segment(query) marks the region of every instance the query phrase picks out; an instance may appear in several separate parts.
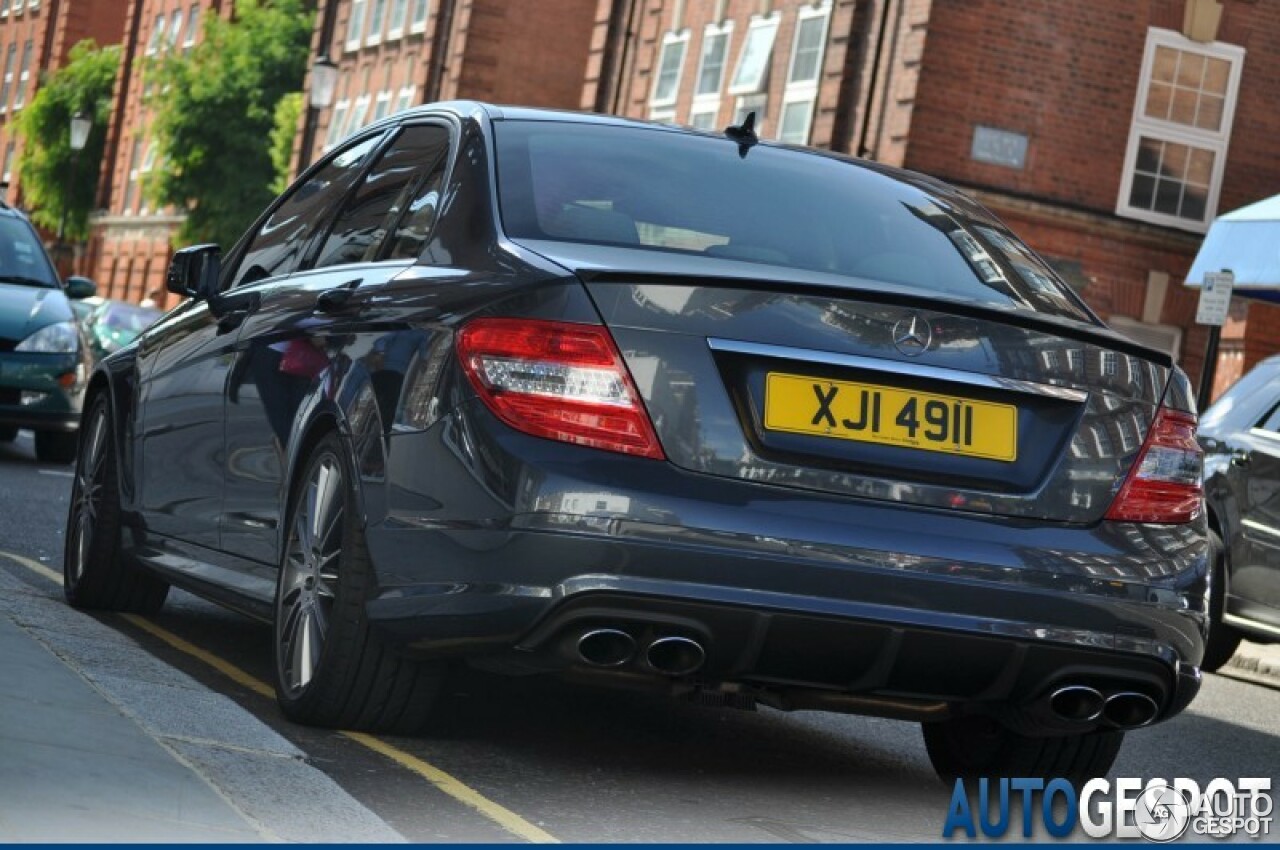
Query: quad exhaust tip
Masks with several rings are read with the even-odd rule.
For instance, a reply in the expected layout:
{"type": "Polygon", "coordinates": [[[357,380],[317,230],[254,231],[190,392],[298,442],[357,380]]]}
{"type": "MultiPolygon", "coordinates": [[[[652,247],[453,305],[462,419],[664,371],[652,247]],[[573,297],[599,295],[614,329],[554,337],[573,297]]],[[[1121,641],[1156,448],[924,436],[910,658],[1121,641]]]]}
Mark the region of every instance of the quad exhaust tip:
{"type": "Polygon", "coordinates": [[[624,665],[634,657],[636,650],[636,643],[630,634],[617,629],[601,628],[585,632],[577,642],[577,650],[580,658],[588,664],[598,667],[616,667],[624,665]]]}
{"type": "Polygon", "coordinates": [[[1051,709],[1059,718],[1074,722],[1088,722],[1096,720],[1103,714],[1106,700],[1101,692],[1094,688],[1081,685],[1070,685],[1055,690],[1051,695],[1049,701],[1051,709]]]}
{"type": "Polygon", "coordinates": [[[1119,729],[1131,729],[1145,726],[1154,720],[1159,710],[1158,704],[1147,695],[1135,692],[1118,692],[1108,697],[1103,708],[1103,718],[1119,729]]]}
{"type": "Polygon", "coordinates": [[[652,669],[665,674],[675,676],[688,675],[700,669],[706,659],[705,650],[698,642],[684,637],[670,636],[657,639],[647,647],[645,658],[646,662],[652,669]]]}

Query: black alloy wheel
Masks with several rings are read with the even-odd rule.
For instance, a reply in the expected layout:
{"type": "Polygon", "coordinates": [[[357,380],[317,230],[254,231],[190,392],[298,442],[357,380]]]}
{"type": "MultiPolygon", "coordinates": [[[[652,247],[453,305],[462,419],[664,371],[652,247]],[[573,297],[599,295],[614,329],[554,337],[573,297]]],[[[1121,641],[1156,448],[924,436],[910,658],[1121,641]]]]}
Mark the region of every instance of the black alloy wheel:
{"type": "Polygon", "coordinates": [[[104,393],[94,400],[84,421],[83,439],[75,469],[65,539],[63,576],[65,597],[74,607],[146,613],[153,613],[163,605],[169,588],[167,583],[137,568],[120,554],[121,522],[117,464],[109,399],[104,393]]]}
{"type": "Polygon", "coordinates": [[[444,676],[441,667],[401,656],[371,629],[364,604],[373,588],[374,578],[358,512],[354,478],[339,437],[329,432],[313,449],[294,488],[287,527],[288,534],[278,578],[274,632],[274,665],[277,700],[289,719],[311,725],[382,732],[413,733],[425,723],[444,676]]]}

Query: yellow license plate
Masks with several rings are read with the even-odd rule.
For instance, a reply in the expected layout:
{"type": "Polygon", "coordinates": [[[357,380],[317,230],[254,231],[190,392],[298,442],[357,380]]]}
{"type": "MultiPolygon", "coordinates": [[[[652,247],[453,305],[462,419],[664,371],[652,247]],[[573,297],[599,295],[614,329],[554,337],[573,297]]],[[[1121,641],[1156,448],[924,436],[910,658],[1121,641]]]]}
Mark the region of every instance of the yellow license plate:
{"type": "Polygon", "coordinates": [[[1012,462],[1017,458],[1017,410],[1016,406],[920,392],[882,385],[837,381],[771,372],[766,377],[765,426],[768,430],[815,435],[1012,462]]]}

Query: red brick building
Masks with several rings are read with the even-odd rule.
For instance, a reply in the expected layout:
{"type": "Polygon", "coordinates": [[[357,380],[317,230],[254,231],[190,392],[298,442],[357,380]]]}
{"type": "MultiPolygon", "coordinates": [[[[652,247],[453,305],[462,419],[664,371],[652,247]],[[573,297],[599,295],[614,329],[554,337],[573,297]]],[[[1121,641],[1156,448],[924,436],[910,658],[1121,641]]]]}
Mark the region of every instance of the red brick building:
{"type": "MultiPolygon", "coordinates": [[[[1204,233],[1216,215],[1280,192],[1280,4],[1247,0],[1134,0],[1122,4],[1075,0],[1032,4],[1011,0],[600,0],[581,107],[704,127],[720,127],[755,110],[764,136],[847,152],[937,175],[977,195],[1054,264],[1100,314],[1125,331],[1172,353],[1194,379],[1200,371],[1206,331],[1193,323],[1197,294],[1182,285],[1204,233]]],[[[1238,303],[1224,334],[1218,388],[1280,345],[1280,307],[1238,303]]]]}
{"type": "Polygon", "coordinates": [[[14,119],[34,95],[42,74],[62,66],[67,60],[71,48],[82,39],[92,39],[100,45],[119,43],[123,30],[123,18],[127,0],[0,0],[0,58],[3,74],[0,78],[0,179],[9,185],[3,197],[10,203],[21,204],[22,192],[17,165],[21,152],[22,141],[15,133],[12,126],[14,119]]]}
{"type": "Polygon", "coordinates": [[[201,22],[210,14],[226,14],[230,3],[219,0],[131,0],[123,11],[124,27],[121,65],[113,94],[113,108],[98,195],[98,212],[92,217],[87,273],[99,284],[99,294],[138,302],[153,292],[164,302],[164,276],[172,251],[171,240],[181,220],[173,209],[152,209],[141,187],[147,172],[163,167],[150,134],[151,112],[145,100],[152,86],[147,77],[147,60],[169,51],[190,49],[201,36],[201,22]]]}
{"type": "Polygon", "coordinates": [[[310,119],[315,121],[313,149],[305,159],[309,161],[364,124],[411,105],[458,98],[565,108],[577,108],[593,29],[595,0],[539,0],[536,7],[498,0],[333,0],[333,5],[321,8],[313,41],[313,56],[326,55],[338,64],[339,76],[333,105],[310,119]]]}

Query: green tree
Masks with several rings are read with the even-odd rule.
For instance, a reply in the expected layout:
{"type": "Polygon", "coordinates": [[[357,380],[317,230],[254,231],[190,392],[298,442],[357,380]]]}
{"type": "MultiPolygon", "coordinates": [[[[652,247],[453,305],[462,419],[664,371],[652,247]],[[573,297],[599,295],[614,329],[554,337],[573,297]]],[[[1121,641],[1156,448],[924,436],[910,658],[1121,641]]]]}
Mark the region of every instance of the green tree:
{"type": "Polygon", "coordinates": [[[277,105],[283,96],[301,89],[312,28],[312,12],[304,7],[302,0],[238,0],[234,20],[207,15],[203,41],[190,51],[163,56],[151,69],[154,142],[165,166],[152,172],[145,188],[156,206],[174,205],[188,214],[177,238],[184,243],[216,242],[228,249],[272,198],[275,173],[271,141],[277,105]]]}
{"type": "Polygon", "coordinates": [[[271,132],[271,144],[270,153],[275,175],[271,188],[272,195],[277,195],[283,192],[290,183],[292,154],[299,119],[303,109],[304,97],[302,92],[293,92],[282,97],[275,108],[274,125],[271,132]]]}
{"type": "Polygon", "coordinates": [[[73,241],[87,239],[89,215],[93,207],[102,164],[114,82],[120,65],[120,48],[116,45],[99,48],[91,39],[72,46],[66,65],[48,74],[42,81],[33,99],[19,115],[16,122],[17,132],[25,141],[18,165],[25,205],[31,209],[31,216],[38,225],[56,231],[66,211],[66,237],[73,241]],[[94,119],[85,148],[77,154],[70,148],[70,121],[78,111],[94,119]]]}

